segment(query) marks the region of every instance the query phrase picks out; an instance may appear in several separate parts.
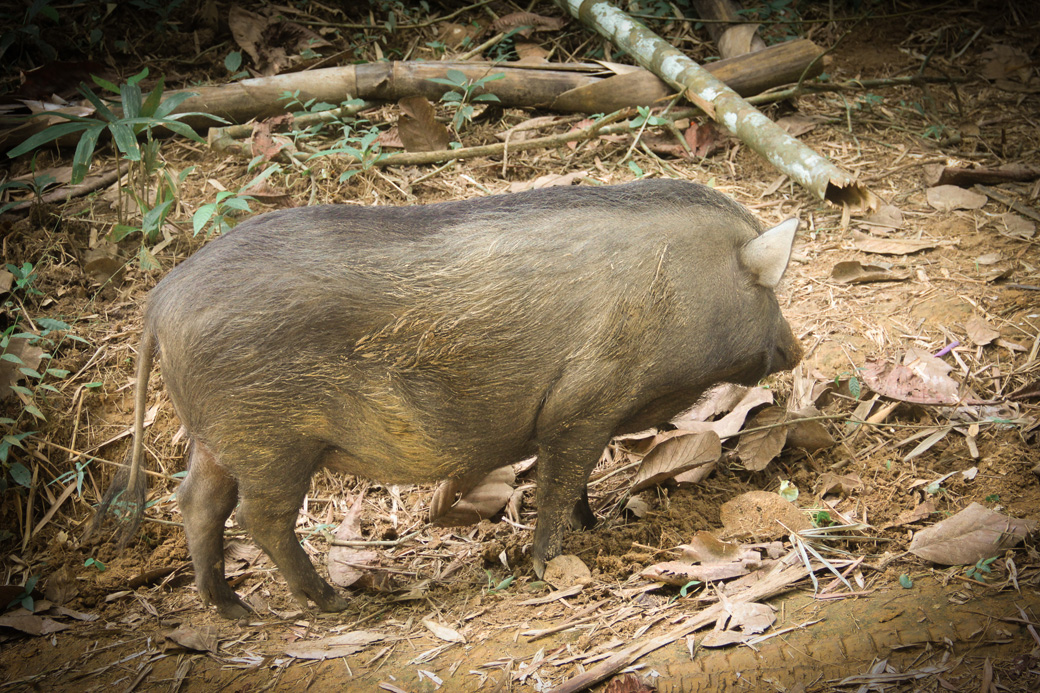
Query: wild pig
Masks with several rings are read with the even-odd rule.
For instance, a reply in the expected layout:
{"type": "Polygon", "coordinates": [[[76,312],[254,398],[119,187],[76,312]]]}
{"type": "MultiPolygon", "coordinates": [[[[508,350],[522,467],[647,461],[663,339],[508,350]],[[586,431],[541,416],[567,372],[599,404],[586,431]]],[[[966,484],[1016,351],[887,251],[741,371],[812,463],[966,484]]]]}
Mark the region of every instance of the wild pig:
{"type": "Polygon", "coordinates": [[[239,522],[278,566],[299,603],[337,612],[348,604],[316,572],[292,530],[314,471],[324,467],[392,484],[474,479],[533,454],[538,455],[537,522],[531,555],[536,574],[558,553],[567,519],[592,525],[584,485],[610,437],[666,421],[693,405],[705,390],[721,381],[748,384],[796,364],[802,353],[773,293],[787,266],[798,221],[791,219],[765,232],[746,208],[709,187],[684,181],[658,180],[603,187],[557,187],[466,201],[407,207],[319,206],[272,212],[248,220],[177,266],[149,293],[138,360],[135,425],[129,498],[143,499],[143,418],[153,357],[158,353],[167,391],[191,441],[187,476],[177,492],[200,595],[227,618],[241,617],[248,609],[224,579],[223,526],[237,504],[239,522]]]}

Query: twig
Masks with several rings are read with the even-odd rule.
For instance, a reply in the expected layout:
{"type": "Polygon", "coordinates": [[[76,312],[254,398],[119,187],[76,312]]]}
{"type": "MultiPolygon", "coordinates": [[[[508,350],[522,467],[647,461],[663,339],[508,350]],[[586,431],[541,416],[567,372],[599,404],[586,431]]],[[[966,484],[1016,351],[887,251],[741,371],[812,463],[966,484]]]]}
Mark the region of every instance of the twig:
{"type": "MultiPolygon", "coordinates": [[[[66,452],[77,457],[83,457],[90,461],[95,461],[112,466],[126,466],[122,463],[113,461],[95,456],[82,451],[76,450],[34,436],[30,437],[37,442],[66,452]]],[[[147,469],[141,469],[142,472],[148,475],[172,481],[179,482],[180,480],[173,476],[147,469]]]]}
{"type": "Polygon", "coordinates": [[[915,86],[927,83],[957,83],[969,81],[968,77],[931,77],[914,75],[910,77],[900,77],[863,80],[850,80],[843,82],[830,84],[811,82],[802,84],[801,87],[791,87],[762,93],[745,99],[749,103],[756,105],[771,103],[788,99],[808,93],[825,92],[860,91],[882,87],[909,86],[915,86]]]}

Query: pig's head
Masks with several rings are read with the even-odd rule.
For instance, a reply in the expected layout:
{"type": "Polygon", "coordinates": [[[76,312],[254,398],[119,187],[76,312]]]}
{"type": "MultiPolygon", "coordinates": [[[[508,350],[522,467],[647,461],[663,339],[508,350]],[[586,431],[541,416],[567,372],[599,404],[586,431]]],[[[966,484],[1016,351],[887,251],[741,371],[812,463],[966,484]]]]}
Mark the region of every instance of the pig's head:
{"type": "Polygon", "coordinates": [[[788,323],[781,313],[775,292],[787,268],[799,222],[793,217],[764,232],[742,245],[738,252],[741,288],[724,301],[734,300],[740,304],[736,314],[740,323],[725,331],[729,343],[725,348],[732,354],[742,354],[738,365],[724,380],[744,385],[753,385],[769,374],[792,369],[800,361],[803,352],[788,323]]]}

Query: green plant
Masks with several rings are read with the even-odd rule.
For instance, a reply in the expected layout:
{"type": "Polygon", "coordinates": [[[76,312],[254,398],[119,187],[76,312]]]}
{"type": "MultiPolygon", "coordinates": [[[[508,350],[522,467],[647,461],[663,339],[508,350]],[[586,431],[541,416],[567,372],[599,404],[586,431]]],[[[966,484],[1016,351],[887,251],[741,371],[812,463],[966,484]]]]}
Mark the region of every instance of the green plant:
{"type": "Polygon", "coordinates": [[[193,229],[195,236],[210,226],[210,232],[223,233],[233,227],[235,223],[233,217],[236,212],[250,212],[249,202],[255,199],[247,193],[249,189],[277,172],[281,171],[281,166],[277,164],[272,164],[236,192],[226,191],[219,191],[214,202],[205,204],[199,207],[193,215],[193,229]]]}
{"type": "Polygon", "coordinates": [[[242,51],[232,51],[225,57],[224,64],[229,73],[231,73],[230,78],[233,81],[249,77],[250,73],[248,71],[240,69],[242,65],[242,51]]]}
{"type": "Polygon", "coordinates": [[[91,557],[84,560],[84,566],[89,568],[90,567],[95,567],[100,573],[107,569],[107,566],[99,560],[91,557]]]}
{"type": "Polygon", "coordinates": [[[17,603],[30,612],[34,611],[34,601],[32,593],[39,579],[39,576],[30,576],[23,586],[22,592],[10,601],[5,608],[12,606],[17,603]]]}
{"type": "Polygon", "coordinates": [[[430,81],[451,87],[451,90],[444,93],[440,100],[454,110],[452,121],[453,127],[457,134],[463,125],[472,121],[475,111],[473,104],[479,102],[488,103],[501,101],[495,94],[489,93],[476,94],[479,89],[486,89],[487,83],[505,78],[505,73],[492,73],[474,80],[468,79],[464,73],[455,69],[449,69],[444,78],[430,78],[430,81]]]}
{"type": "Polygon", "coordinates": [[[348,128],[352,133],[338,140],[333,147],[312,154],[311,160],[325,156],[340,155],[345,155],[353,159],[353,167],[345,170],[341,173],[338,180],[342,183],[357,174],[368,171],[373,168],[376,164],[389,156],[382,151],[377,139],[381,133],[377,127],[373,126],[365,130],[356,130],[348,128]]]}
{"type": "Polygon", "coordinates": [[[500,581],[496,582],[495,578],[490,570],[485,569],[488,581],[486,590],[488,594],[497,594],[506,590],[511,585],[515,578],[515,577],[511,575],[500,581]]]}
{"type": "Polygon", "coordinates": [[[58,389],[51,383],[68,378],[69,371],[49,366],[53,353],[65,338],[85,342],[82,338],[69,333],[71,327],[67,323],[51,318],[37,318],[34,322],[38,333],[20,330],[20,314],[25,313],[25,299],[44,295],[34,284],[37,276],[36,269],[31,263],[25,262],[20,266],[7,263],[6,268],[14,276],[10,295],[3,303],[4,312],[16,315],[12,322],[0,335],[0,369],[6,385],[22,404],[18,418],[0,417],[0,426],[5,427],[0,441],[0,460],[4,473],[0,478],[0,491],[6,490],[8,476],[16,485],[28,488],[32,482],[32,474],[26,466],[10,459],[11,449],[16,448],[25,449],[23,441],[35,432],[21,422],[26,414],[34,421],[46,420],[38,401],[48,393],[59,393],[58,389]],[[21,385],[26,380],[30,386],[21,385]]]}
{"type": "Polygon", "coordinates": [[[975,565],[970,567],[965,570],[966,577],[982,582],[986,582],[986,577],[992,573],[991,567],[992,563],[996,561],[998,556],[985,559],[980,559],[975,565]]]}
{"type": "Polygon", "coordinates": [[[73,159],[71,184],[82,182],[92,163],[99,138],[106,131],[111,135],[117,151],[128,164],[128,186],[121,188],[118,208],[119,224],[113,229],[112,238],[120,240],[135,232],[142,233],[142,247],[139,256],[142,267],[158,266],[144,244],[155,239],[173,205],[179,183],[191,170],[176,174],[167,169],[160,155],[160,142],[153,137],[154,129],[162,127],[201,143],[203,139],[179,119],[192,115],[202,115],[224,123],[222,118],[200,113],[172,113],[176,108],[193,94],[184,91],[163,100],[163,77],[146,97],[139,84],[148,74],[147,67],[118,87],[104,79],[92,77],[98,86],[119,96],[120,107],[113,109],[88,86],[81,83],[78,90],[95,108],[96,117],[83,117],[57,112],[48,112],[70,121],[52,125],[28,139],[8,152],[9,157],[17,157],[64,136],[78,133],[80,137],[73,159]],[[127,208],[122,195],[125,191],[135,202],[143,217],[139,226],[127,224],[127,208]],[[146,141],[142,144],[137,139],[143,134],[146,141]]]}
{"type": "Polygon", "coordinates": [[[816,511],[810,514],[810,520],[814,527],[827,527],[836,524],[828,511],[816,511]]]}

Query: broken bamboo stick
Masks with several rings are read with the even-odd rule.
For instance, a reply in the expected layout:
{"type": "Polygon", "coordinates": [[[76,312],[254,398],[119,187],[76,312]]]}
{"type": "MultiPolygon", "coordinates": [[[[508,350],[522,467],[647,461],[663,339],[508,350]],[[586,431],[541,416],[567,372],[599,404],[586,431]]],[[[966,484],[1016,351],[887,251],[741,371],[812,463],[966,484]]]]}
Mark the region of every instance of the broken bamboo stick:
{"type": "Polygon", "coordinates": [[[606,0],[554,0],[559,6],[630,54],[637,63],[656,74],[674,87],[685,92],[686,97],[716,121],[779,169],[819,198],[844,207],[846,214],[876,208],[878,199],[851,175],[785,132],[718,79],[646,27],[612,5],[606,0]]]}

